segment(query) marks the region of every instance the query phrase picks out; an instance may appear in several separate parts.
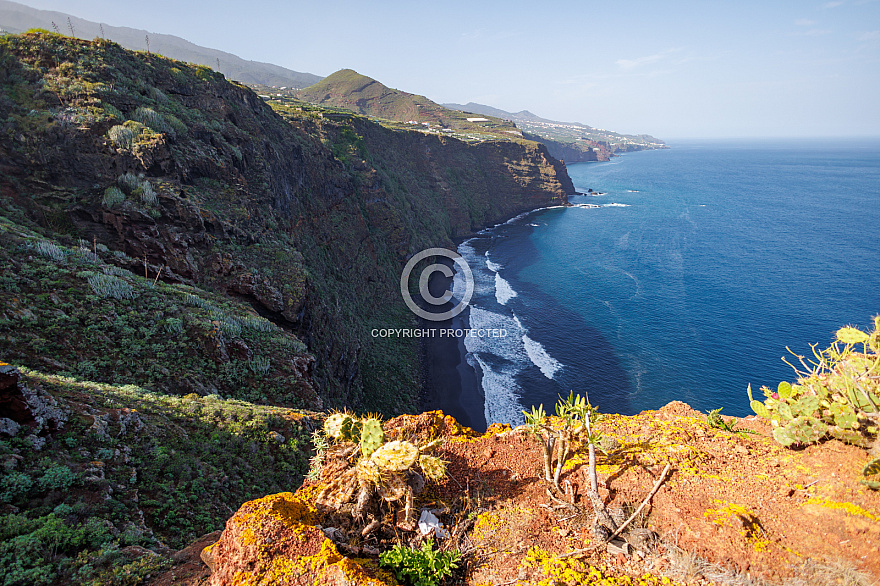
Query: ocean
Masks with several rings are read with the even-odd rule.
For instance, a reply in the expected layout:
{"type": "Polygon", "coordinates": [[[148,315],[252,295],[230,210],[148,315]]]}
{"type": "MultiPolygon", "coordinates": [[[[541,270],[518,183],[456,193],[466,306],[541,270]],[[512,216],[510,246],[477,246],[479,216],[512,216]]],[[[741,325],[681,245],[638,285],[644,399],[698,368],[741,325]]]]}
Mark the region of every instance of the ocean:
{"type": "MultiPolygon", "coordinates": [[[[789,349],[809,356],[811,343],[826,348],[841,325],[868,327],[880,308],[880,140],[820,141],[683,141],[663,150],[628,153],[608,162],[570,164],[567,168],[577,190],[600,194],[570,197],[572,203],[590,207],[549,208],[532,212],[485,231],[458,246],[475,276],[475,292],[468,311],[471,328],[505,328],[505,338],[466,338],[467,362],[481,373],[487,422],[522,423],[522,410],[541,403],[550,412],[560,395],[585,394],[601,411],[630,414],[680,400],[703,412],[721,407],[725,415],[748,416],[747,384],[756,390],[796,376],[781,359],[789,349]]],[[[463,290],[461,275],[456,275],[455,292],[463,290]]]]}

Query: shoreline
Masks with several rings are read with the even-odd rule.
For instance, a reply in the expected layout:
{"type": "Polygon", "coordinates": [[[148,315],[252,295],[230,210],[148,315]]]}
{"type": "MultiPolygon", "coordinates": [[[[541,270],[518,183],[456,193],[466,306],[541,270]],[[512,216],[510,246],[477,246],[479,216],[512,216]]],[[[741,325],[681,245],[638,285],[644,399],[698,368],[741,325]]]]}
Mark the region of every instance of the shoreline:
{"type": "MultiPolygon", "coordinates": [[[[483,433],[487,427],[481,372],[469,365],[466,358],[467,352],[462,338],[432,336],[423,338],[422,352],[425,366],[423,391],[421,395],[421,411],[442,410],[444,414],[452,416],[461,424],[483,433]]],[[[420,318],[420,326],[426,329],[469,329],[469,308],[460,314],[442,322],[430,322],[420,318]]],[[[444,291],[452,288],[452,280],[435,271],[429,281],[429,289],[432,295],[439,296],[444,291]]],[[[440,259],[442,263],[451,267],[452,263],[449,259],[440,259]]],[[[440,307],[444,310],[452,309],[452,303],[440,307]]]]}

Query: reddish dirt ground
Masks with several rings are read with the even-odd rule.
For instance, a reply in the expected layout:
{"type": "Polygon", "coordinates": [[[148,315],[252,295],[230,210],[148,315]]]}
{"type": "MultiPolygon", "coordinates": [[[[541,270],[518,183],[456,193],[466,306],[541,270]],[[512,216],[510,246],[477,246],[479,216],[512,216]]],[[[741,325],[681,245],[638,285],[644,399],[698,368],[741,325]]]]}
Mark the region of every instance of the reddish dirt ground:
{"type": "MultiPolygon", "coordinates": [[[[626,552],[593,549],[597,542],[592,535],[593,507],[585,496],[588,486],[586,446],[578,446],[564,469],[560,482],[574,506],[563,506],[548,496],[548,483],[542,480],[542,451],[537,438],[525,429],[494,426],[482,437],[435,412],[396,418],[386,423],[387,437],[420,440],[441,437],[444,441],[436,453],[448,462],[448,477],[438,484],[429,484],[417,505],[447,510],[440,519],[454,536],[442,548],[463,551],[462,568],[446,584],[550,584],[603,583],[654,583],[731,581],[777,584],[796,576],[817,584],[819,572],[832,576],[822,583],[872,583],[880,577],[880,494],[858,483],[859,471],[871,458],[866,451],[834,440],[798,450],[784,449],[769,436],[769,426],[754,418],[726,420],[754,433],[733,433],[708,426],[706,416],[676,401],[659,410],[632,416],[606,415],[597,425],[605,452],[598,451],[599,494],[618,523],[643,501],[668,463],[671,470],[634,526],[640,527],[626,552]]],[[[173,569],[179,583],[204,584],[205,572],[184,580],[183,568],[197,561],[201,542],[188,548],[188,565],[173,569]]],[[[408,534],[396,530],[396,536],[418,542],[408,534]]],[[[379,543],[370,544],[380,550],[391,543],[379,543]]]]}

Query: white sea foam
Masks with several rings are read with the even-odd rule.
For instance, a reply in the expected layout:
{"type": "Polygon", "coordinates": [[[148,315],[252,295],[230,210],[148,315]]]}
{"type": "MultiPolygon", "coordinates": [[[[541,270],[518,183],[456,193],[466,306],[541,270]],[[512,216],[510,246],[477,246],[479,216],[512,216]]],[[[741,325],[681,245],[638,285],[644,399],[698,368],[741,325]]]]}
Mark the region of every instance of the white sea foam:
{"type": "Polygon", "coordinates": [[[522,335],[525,351],[530,359],[541,371],[544,376],[552,380],[555,374],[562,368],[562,364],[550,356],[542,345],[532,339],[527,335],[522,335]]]}
{"type": "Polygon", "coordinates": [[[495,272],[495,295],[497,302],[501,305],[506,305],[509,300],[517,296],[517,294],[506,280],[501,277],[499,273],[495,272]]]}
{"type": "MultiPolygon", "coordinates": [[[[482,255],[477,254],[471,243],[473,238],[460,244],[458,248],[458,252],[463,258],[471,269],[474,279],[474,299],[482,295],[493,294],[495,285],[494,278],[494,273],[490,273],[482,268],[482,255]]],[[[454,299],[458,300],[462,299],[466,290],[466,285],[464,274],[460,271],[456,270],[453,281],[453,288],[452,290],[454,299]]]]}
{"type": "Polygon", "coordinates": [[[539,224],[534,223],[530,223],[529,226],[534,227],[539,227],[539,224]]]}
{"type": "Polygon", "coordinates": [[[488,423],[499,422],[515,425],[522,423],[521,406],[518,397],[519,386],[516,384],[515,377],[527,363],[528,359],[521,341],[522,331],[517,321],[510,317],[471,305],[469,315],[470,327],[477,329],[503,328],[509,333],[505,338],[466,337],[464,341],[467,350],[478,362],[482,371],[482,386],[485,398],[485,415],[488,423]]]}
{"type": "Polygon", "coordinates": [[[485,254],[486,258],[486,265],[488,269],[492,271],[497,273],[503,266],[492,261],[488,257],[488,250],[485,254]]]}
{"type": "Polygon", "coordinates": [[[609,204],[604,204],[603,207],[630,207],[630,204],[616,203],[607,203],[609,204]]]}
{"type": "Polygon", "coordinates": [[[627,192],[632,193],[639,193],[639,191],[637,190],[627,190],[627,192]]]}
{"type": "Polygon", "coordinates": [[[522,407],[516,392],[519,388],[514,379],[515,372],[505,372],[506,369],[497,371],[493,369],[481,358],[479,354],[474,354],[482,372],[482,386],[485,394],[484,407],[485,418],[488,424],[497,422],[506,423],[517,426],[523,423],[522,407]]]}

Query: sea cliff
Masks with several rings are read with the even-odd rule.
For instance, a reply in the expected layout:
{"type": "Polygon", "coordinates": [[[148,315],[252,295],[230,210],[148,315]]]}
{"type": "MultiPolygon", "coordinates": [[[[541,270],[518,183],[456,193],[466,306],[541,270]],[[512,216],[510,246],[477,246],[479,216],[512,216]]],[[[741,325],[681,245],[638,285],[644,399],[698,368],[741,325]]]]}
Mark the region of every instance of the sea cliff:
{"type": "MultiPolygon", "coordinates": [[[[165,353],[150,354],[139,370],[121,365],[113,348],[126,344],[112,331],[101,358],[53,337],[47,346],[0,340],[0,354],[21,364],[47,366],[44,356],[51,353],[59,371],[87,374],[73,364],[89,359],[92,378],[142,384],[168,391],[260,397],[309,407],[347,405],[391,413],[416,406],[419,371],[417,350],[413,345],[380,346],[369,337],[370,324],[399,325],[410,323],[398,291],[399,272],[408,258],[425,247],[450,245],[455,239],[529,209],[561,202],[574,189],[563,165],[537,143],[492,141],[469,144],[454,139],[387,129],[362,117],[330,118],[314,112],[274,111],[247,87],[228,81],[206,67],[188,65],[153,54],[131,52],[102,39],[91,42],[46,33],[4,37],[0,46],[0,119],[4,120],[0,143],[2,206],[10,222],[35,232],[17,243],[25,247],[37,236],[69,249],[91,248],[95,262],[114,266],[149,280],[202,290],[216,310],[254,312],[301,342],[296,367],[277,356],[265,374],[275,391],[258,391],[235,360],[270,353],[253,339],[241,350],[228,331],[220,342],[210,338],[210,319],[197,328],[184,327],[181,335],[200,347],[199,364],[170,376],[181,365],[167,360],[165,353]]],[[[8,261],[14,263],[18,248],[11,248],[8,261]]]]}

